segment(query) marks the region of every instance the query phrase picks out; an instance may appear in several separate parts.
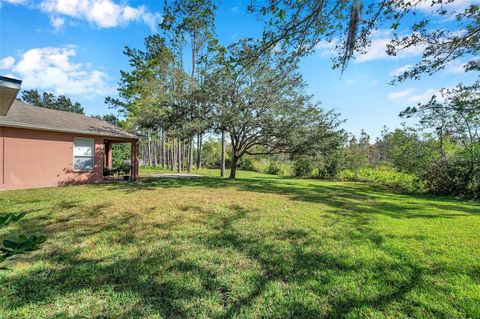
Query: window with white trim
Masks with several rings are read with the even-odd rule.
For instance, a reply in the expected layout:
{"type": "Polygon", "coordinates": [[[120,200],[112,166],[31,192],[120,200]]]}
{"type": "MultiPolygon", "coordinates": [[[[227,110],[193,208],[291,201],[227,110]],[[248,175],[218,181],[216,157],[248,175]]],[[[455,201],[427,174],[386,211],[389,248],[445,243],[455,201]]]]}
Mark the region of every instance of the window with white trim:
{"type": "Polygon", "coordinates": [[[76,171],[89,171],[89,172],[93,171],[94,161],[94,139],[90,138],[86,138],[74,137],[73,158],[73,170],[76,171]]]}

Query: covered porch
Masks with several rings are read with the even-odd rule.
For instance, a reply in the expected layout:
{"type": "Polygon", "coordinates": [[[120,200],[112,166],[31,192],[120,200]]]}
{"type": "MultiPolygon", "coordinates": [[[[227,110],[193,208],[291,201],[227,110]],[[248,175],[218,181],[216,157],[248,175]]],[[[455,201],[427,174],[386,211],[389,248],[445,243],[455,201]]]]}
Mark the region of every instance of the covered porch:
{"type": "Polygon", "coordinates": [[[138,156],[139,152],[138,139],[132,139],[106,138],[104,141],[103,177],[104,181],[134,181],[138,180],[139,174],[139,163],[138,156]],[[115,147],[115,145],[120,146],[122,147],[115,147]]]}

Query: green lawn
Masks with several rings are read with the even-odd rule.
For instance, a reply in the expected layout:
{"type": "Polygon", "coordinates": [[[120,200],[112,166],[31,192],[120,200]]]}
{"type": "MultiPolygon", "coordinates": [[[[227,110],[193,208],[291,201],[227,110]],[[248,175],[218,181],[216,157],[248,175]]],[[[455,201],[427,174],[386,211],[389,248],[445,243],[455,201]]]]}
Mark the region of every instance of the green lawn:
{"type": "Polygon", "coordinates": [[[237,182],[208,176],[180,180],[152,178],[139,184],[122,183],[0,192],[0,207],[3,212],[29,211],[28,217],[0,232],[1,239],[10,230],[16,229],[30,233],[46,234],[48,239],[38,251],[11,259],[4,265],[11,270],[0,271],[0,318],[319,318],[323,317],[368,318],[480,318],[480,204],[445,198],[396,194],[379,187],[365,184],[294,179],[240,172],[237,182]]]}

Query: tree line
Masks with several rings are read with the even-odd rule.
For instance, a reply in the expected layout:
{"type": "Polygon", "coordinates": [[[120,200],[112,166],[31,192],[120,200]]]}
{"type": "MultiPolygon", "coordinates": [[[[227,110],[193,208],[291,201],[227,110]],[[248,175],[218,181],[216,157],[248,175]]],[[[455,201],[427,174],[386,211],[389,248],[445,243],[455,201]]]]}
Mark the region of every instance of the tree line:
{"type": "Polygon", "coordinates": [[[315,167],[316,175],[325,178],[336,178],[342,170],[348,168],[356,174],[363,167],[373,167],[377,157],[397,171],[413,174],[430,185],[429,189],[438,193],[479,197],[480,171],[480,139],[479,135],[480,111],[479,91],[480,9],[476,3],[457,5],[454,0],[404,1],[385,0],[370,2],[365,6],[358,0],[293,1],[287,0],[252,1],[246,10],[266,23],[261,38],[245,39],[226,45],[219,42],[215,34],[215,18],[218,2],[213,0],[177,0],[165,4],[160,31],[145,38],[144,49],[125,47],[124,52],[129,62],[129,70],[121,72],[117,98],[107,97],[106,102],[118,110],[123,118],[122,125],[144,133],[147,137],[142,143],[142,157],[146,165],[159,165],[172,170],[189,172],[206,164],[215,162],[224,177],[226,165],[230,167],[230,177],[235,179],[237,166],[245,166],[253,157],[279,159],[292,168],[293,174],[312,175],[309,166],[315,167]],[[473,75],[473,80],[442,90],[425,103],[407,106],[399,116],[418,119],[416,127],[398,128],[374,142],[353,141],[341,127],[341,115],[324,107],[305,91],[307,85],[298,70],[298,63],[303,57],[312,53],[321,41],[335,43],[337,55],[333,59],[333,67],[344,71],[351,60],[368,49],[373,33],[381,27],[389,29],[393,35],[385,50],[388,55],[394,56],[410,48],[420,48],[423,54],[417,63],[392,79],[392,85],[411,80],[421,80],[442,70],[453,62],[462,62],[465,73],[473,75]],[[211,151],[220,151],[220,164],[204,150],[206,144],[211,151]],[[446,19],[448,27],[437,23],[439,19],[446,19]],[[428,7],[432,14],[417,14],[428,7]],[[389,153],[384,152],[384,145],[390,145],[389,153]]]}
{"type": "MultiPolygon", "coordinates": [[[[222,137],[223,155],[227,141],[231,149],[230,178],[235,178],[239,160],[246,155],[267,155],[283,153],[294,156],[315,150],[328,153],[330,149],[323,144],[339,142],[338,137],[341,133],[339,115],[331,111],[326,111],[305,92],[306,84],[298,70],[297,61],[285,62],[280,54],[272,52],[255,58],[254,43],[246,39],[224,47],[214,38],[214,23],[216,4],[212,1],[175,1],[165,7],[165,17],[158,34],[147,36],[143,50],[126,47],[123,53],[128,57],[131,70],[122,72],[118,90],[120,98],[107,98],[107,102],[126,115],[138,128],[146,130],[149,137],[146,148],[148,163],[160,162],[173,170],[191,172],[194,165],[201,169],[202,159],[202,143],[204,134],[217,134],[222,137]],[[184,63],[187,56],[190,63],[184,63]]],[[[221,176],[225,175],[225,160],[221,165],[221,176]]]]}

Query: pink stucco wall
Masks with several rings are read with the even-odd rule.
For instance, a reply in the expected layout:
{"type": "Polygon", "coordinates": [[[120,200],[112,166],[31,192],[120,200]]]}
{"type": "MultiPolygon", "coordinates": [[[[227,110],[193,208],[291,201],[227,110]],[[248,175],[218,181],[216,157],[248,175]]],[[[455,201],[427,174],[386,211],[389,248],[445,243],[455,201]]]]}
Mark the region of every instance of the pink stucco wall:
{"type": "Polygon", "coordinates": [[[31,187],[54,186],[88,182],[97,182],[102,180],[103,176],[104,146],[104,139],[100,137],[66,133],[34,130],[4,127],[0,127],[0,189],[31,188],[31,187]],[[73,172],[73,145],[74,137],[83,137],[94,138],[95,143],[94,166],[93,172],[73,172]]]}
{"type": "Polygon", "coordinates": [[[3,175],[4,167],[3,163],[5,161],[3,160],[4,156],[3,150],[4,144],[3,131],[4,131],[3,127],[0,127],[0,190],[4,183],[4,177],[3,175]]]}

